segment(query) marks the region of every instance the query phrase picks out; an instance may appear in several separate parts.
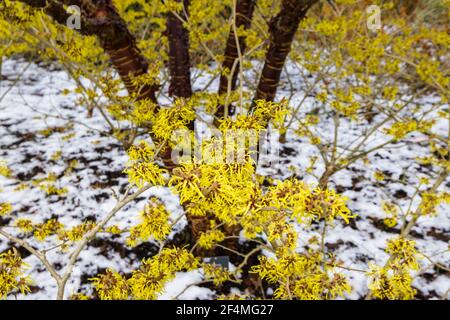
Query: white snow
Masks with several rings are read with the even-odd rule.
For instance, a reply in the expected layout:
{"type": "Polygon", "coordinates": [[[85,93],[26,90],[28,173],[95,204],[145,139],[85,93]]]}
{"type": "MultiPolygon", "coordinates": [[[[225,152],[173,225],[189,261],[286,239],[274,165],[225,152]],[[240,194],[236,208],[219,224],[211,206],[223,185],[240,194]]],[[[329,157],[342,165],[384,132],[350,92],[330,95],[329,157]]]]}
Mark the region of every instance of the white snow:
{"type": "MultiPolygon", "coordinates": [[[[14,215],[40,222],[55,216],[68,227],[87,219],[100,219],[116,204],[112,190],[101,186],[112,181],[116,194],[122,194],[127,184],[127,177],[122,173],[128,157],[115,140],[100,134],[109,129],[97,111],[89,119],[85,108],[77,104],[75,94],[61,95],[64,88],[74,88],[74,84],[65,72],[42,68],[33,63],[29,65],[16,86],[10,88],[14,79],[29,64],[24,61],[4,60],[2,74],[7,77],[0,82],[0,97],[7,93],[0,103],[0,158],[6,161],[16,177],[25,182],[47,176],[51,171],[60,177],[71,160],[78,160],[78,164],[72,172],[58,179],[57,187],[68,187],[68,193],[65,197],[49,196],[36,188],[16,191],[17,184],[13,180],[0,177],[0,201],[10,201],[14,208],[14,215]],[[50,127],[62,127],[64,132],[56,132],[45,138],[41,131],[50,127]],[[51,161],[51,156],[60,151],[62,155],[58,161],[51,161]],[[65,140],[67,134],[74,134],[73,138],[65,140]]],[[[412,134],[400,143],[391,145],[368,156],[369,164],[358,161],[333,176],[330,183],[349,199],[348,207],[359,216],[353,224],[336,223],[333,229],[328,230],[326,243],[333,248],[333,253],[349,267],[366,270],[369,261],[383,265],[388,256],[384,253],[386,241],[397,234],[379,229],[374,222],[386,217],[381,208],[383,202],[393,198],[405,211],[419,178],[437,174],[432,168],[419,166],[414,159],[429,152],[419,134],[412,134]],[[372,176],[376,170],[390,173],[389,180],[379,183],[372,176]],[[394,197],[397,190],[406,193],[405,197],[394,197]],[[408,183],[399,182],[404,177],[408,183]]],[[[127,273],[139,266],[139,258],[150,256],[152,252],[137,251],[121,246],[104,246],[91,244],[82,253],[66,289],[67,294],[90,291],[87,279],[109,267],[127,273]]],[[[294,153],[284,157],[282,163],[268,168],[258,168],[259,172],[278,178],[285,178],[294,174],[308,183],[315,183],[324,169],[318,150],[305,138],[300,138],[289,131],[285,146],[294,149],[294,153]],[[306,172],[312,156],[319,157],[311,175],[306,172]]],[[[449,266],[450,207],[442,205],[435,216],[421,217],[412,235],[420,250],[442,265],[449,266]]],[[[124,229],[134,224],[147,198],[152,195],[162,199],[174,220],[183,213],[178,198],[165,188],[155,186],[125,208],[109,222],[124,229]]],[[[160,299],[172,299],[190,286],[179,298],[190,299],[210,299],[215,296],[212,290],[192,285],[202,280],[198,272],[179,273],[168,285],[160,299]]],[[[413,285],[429,298],[441,299],[450,289],[450,274],[432,267],[416,277],[413,285]]],[[[24,297],[19,294],[18,299],[54,299],[57,285],[35,257],[29,256],[25,260],[30,266],[29,273],[39,289],[24,297]]],[[[361,136],[365,126],[342,119],[340,142],[343,147],[361,136]]],[[[367,292],[366,276],[357,272],[343,271],[350,276],[353,291],[347,298],[362,298],[367,292]]],[[[315,129],[323,141],[331,140],[333,132],[332,119],[323,117],[315,129]]],[[[309,237],[320,234],[316,225],[309,228],[299,227],[299,250],[303,249],[309,237]]],[[[67,262],[67,254],[53,249],[48,254],[49,260],[63,268],[67,262]]],[[[389,137],[379,131],[367,142],[366,149],[386,141],[389,137]]],[[[300,118],[318,106],[313,98],[308,98],[298,114],[300,118]]],[[[303,97],[304,88],[297,83],[296,93],[290,102],[295,107],[303,97]]],[[[448,124],[441,120],[433,128],[434,132],[446,135],[448,124]]],[[[39,242],[29,239],[32,245],[40,249],[51,247],[51,241],[39,242]]],[[[208,76],[198,77],[194,89],[201,89],[209,80],[208,76]]],[[[431,105],[435,97],[423,97],[420,102],[424,108],[431,105]]],[[[10,243],[0,236],[0,253],[10,247],[10,243]]],[[[124,243],[125,236],[112,237],[104,236],[113,243],[124,243]]],[[[187,224],[184,218],[177,223],[172,236],[187,224]]],[[[289,90],[285,80],[278,93],[279,98],[289,90]]],[[[449,191],[450,180],[440,189],[449,191]]],[[[430,263],[425,259],[421,263],[426,268],[430,263]]],[[[288,68],[288,72],[295,72],[295,68],[288,68]]],[[[216,88],[217,80],[209,88],[216,88]]],[[[11,228],[6,228],[12,233],[17,232],[11,228]]]]}

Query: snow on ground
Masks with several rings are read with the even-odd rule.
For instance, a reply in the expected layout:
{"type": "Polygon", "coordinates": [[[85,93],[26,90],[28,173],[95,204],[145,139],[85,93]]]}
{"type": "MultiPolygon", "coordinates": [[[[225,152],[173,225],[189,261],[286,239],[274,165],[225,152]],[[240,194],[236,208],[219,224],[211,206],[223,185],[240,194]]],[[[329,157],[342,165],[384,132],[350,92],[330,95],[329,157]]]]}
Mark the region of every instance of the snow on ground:
{"type": "MultiPolygon", "coordinates": [[[[108,129],[102,117],[96,111],[90,119],[85,108],[77,104],[75,94],[62,95],[63,89],[74,89],[74,84],[65,72],[41,67],[21,61],[4,60],[0,88],[0,110],[0,159],[5,160],[16,178],[24,182],[45,177],[52,172],[58,177],[57,187],[68,189],[66,196],[48,196],[37,188],[17,190],[19,184],[0,176],[0,201],[10,201],[13,205],[15,215],[39,222],[55,216],[68,227],[86,220],[95,220],[104,216],[115,204],[114,192],[121,195],[128,183],[123,170],[128,158],[118,143],[100,132],[108,129]],[[75,159],[77,164],[72,170],[66,170],[75,159]],[[10,88],[20,74],[17,84],[10,88]],[[49,127],[55,132],[48,135],[49,127]],[[60,158],[54,156],[61,152],[60,158]]],[[[384,252],[386,240],[396,235],[398,229],[384,227],[382,221],[385,217],[381,207],[383,201],[393,199],[406,210],[418,179],[433,173],[430,168],[420,166],[412,160],[428,151],[420,142],[420,136],[411,135],[405,143],[394,145],[369,155],[367,164],[360,161],[333,176],[330,182],[341,193],[350,199],[348,205],[358,216],[349,226],[339,222],[328,233],[326,246],[349,267],[364,270],[370,262],[383,265],[388,257],[384,252]],[[378,183],[373,177],[375,170],[382,171],[390,178],[378,183]],[[404,178],[408,183],[399,183],[404,178]]],[[[132,249],[122,245],[124,236],[107,236],[102,240],[94,240],[81,255],[66,290],[66,294],[89,290],[88,279],[107,268],[113,268],[122,272],[129,272],[138,266],[140,260],[155,253],[155,246],[148,242],[132,249]]],[[[411,235],[417,241],[418,249],[443,265],[450,265],[449,241],[450,237],[450,207],[441,206],[437,216],[421,218],[411,235]]],[[[309,141],[288,133],[281,163],[270,168],[258,168],[263,172],[277,178],[286,178],[294,173],[306,182],[316,182],[315,178],[306,172],[310,157],[319,155],[309,141]]],[[[167,188],[154,187],[123,209],[111,222],[125,228],[134,223],[148,196],[153,195],[163,200],[175,220],[182,212],[177,199],[167,188]]],[[[450,288],[450,275],[424,261],[425,271],[418,275],[413,283],[419,291],[419,298],[442,298],[450,288]]],[[[160,298],[169,299],[176,297],[188,299],[207,299],[213,297],[213,290],[192,286],[182,293],[186,286],[201,280],[197,272],[179,273],[160,298]]],[[[36,258],[21,250],[30,266],[29,273],[37,285],[31,294],[19,299],[53,299],[56,294],[56,284],[36,258]]],[[[354,290],[348,297],[354,299],[364,297],[367,291],[366,279],[363,274],[346,270],[354,290]]],[[[344,122],[341,139],[350,142],[361,134],[361,126],[344,122]]],[[[61,270],[67,261],[67,254],[53,249],[47,257],[61,270]]],[[[305,247],[307,239],[319,232],[317,225],[307,229],[300,228],[299,248],[305,247]]],[[[320,123],[317,129],[325,139],[332,134],[331,118],[320,123]]],[[[313,97],[307,99],[307,107],[300,110],[299,117],[316,107],[313,97]]],[[[292,97],[292,105],[301,100],[304,89],[299,85],[297,93],[292,97]]],[[[0,236],[0,253],[10,247],[10,243],[0,236]]],[[[51,242],[30,242],[39,249],[51,247],[51,242]]],[[[194,88],[201,89],[210,80],[205,77],[198,80],[194,88]]],[[[377,144],[385,138],[380,132],[371,143],[377,144]]],[[[185,219],[180,219],[175,229],[180,230],[186,225],[185,219]]],[[[313,173],[319,173],[324,169],[318,165],[313,173]]],[[[424,106],[433,101],[431,97],[423,101],[424,106]]],[[[287,89],[282,87],[278,96],[283,96],[287,89]]],[[[442,188],[449,191],[450,181],[442,188]]],[[[0,225],[8,221],[0,219],[0,225]]]]}

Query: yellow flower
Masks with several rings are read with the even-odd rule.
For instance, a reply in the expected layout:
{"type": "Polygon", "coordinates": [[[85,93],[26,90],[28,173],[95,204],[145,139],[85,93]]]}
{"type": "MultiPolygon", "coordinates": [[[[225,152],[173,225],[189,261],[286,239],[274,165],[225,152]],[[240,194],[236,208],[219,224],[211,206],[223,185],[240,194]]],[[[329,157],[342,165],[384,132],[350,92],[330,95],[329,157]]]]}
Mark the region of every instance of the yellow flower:
{"type": "Polygon", "coordinates": [[[23,272],[29,267],[23,261],[20,256],[17,250],[14,247],[13,249],[1,254],[0,255],[0,298],[6,298],[8,294],[13,292],[18,291],[24,294],[31,292],[29,287],[32,283],[29,277],[23,275],[23,272]]]}
{"type": "Polygon", "coordinates": [[[11,213],[12,211],[12,205],[10,203],[4,202],[5,203],[0,203],[0,216],[5,216],[11,213]]]}
{"type": "Polygon", "coordinates": [[[202,247],[202,248],[209,249],[213,248],[215,244],[221,242],[225,239],[225,235],[219,230],[211,230],[200,234],[200,236],[198,240],[198,245],[202,247]]]}
{"type": "Polygon", "coordinates": [[[124,231],[122,230],[116,225],[111,225],[113,226],[110,226],[106,228],[105,227],[105,232],[110,233],[115,235],[120,234],[124,231]]]}
{"type": "Polygon", "coordinates": [[[37,240],[42,241],[46,239],[47,237],[63,232],[64,228],[64,225],[59,222],[55,219],[51,219],[46,222],[38,225],[37,225],[34,232],[34,236],[37,240]]]}
{"type": "Polygon", "coordinates": [[[306,254],[300,254],[286,250],[282,250],[277,253],[277,258],[268,258],[264,256],[259,258],[259,265],[252,267],[251,272],[256,273],[263,279],[267,280],[271,285],[278,285],[273,295],[277,299],[291,299],[296,298],[302,300],[311,300],[334,299],[339,296],[343,296],[345,292],[350,292],[351,288],[348,281],[344,275],[334,271],[332,267],[327,270],[322,269],[323,256],[320,252],[310,251],[306,254]]]}
{"type": "Polygon", "coordinates": [[[124,300],[128,299],[129,295],[129,289],[128,285],[126,281],[120,274],[113,270],[107,269],[105,274],[90,279],[93,283],[98,295],[101,300],[124,300]]]}
{"type": "Polygon", "coordinates": [[[395,217],[391,217],[389,218],[385,218],[384,221],[385,225],[388,227],[392,228],[396,226],[397,224],[397,219],[395,217]]]}
{"type": "Polygon", "coordinates": [[[207,263],[203,263],[202,266],[203,271],[205,279],[206,280],[212,280],[214,284],[214,285],[218,286],[224,283],[224,282],[232,280],[232,273],[228,270],[214,264],[207,263]]]}
{"type": "Polygon", "coordinates": [[[392,125],[391,128],[385,130],[386,133],[390,135],[394,136],[395,140],[399,140],[411,132],[417,130],[417,122],[413,120],[402,122],[397,122],[392,125]]]}
{"type": "Polygon", "coordinates": [[[385,180],[386,177],[385,176],[383,172],[377,170],[376,172],[375,170],[374,177],[376,180],[381,182],[381,181],[385,180]]]}
{"type": "Polygon", "coordinates": [[[139,162],[132,165],[132,166],[125,170],[125,173],[128,174],[129,181],[133,183],[139,187],[143,187],[145,183],[149,183],[153,185],[164,185],[165,181],[164,174],[166,174],[167,170],[160,168],[156,163],[150,162],[139,162]]]}
{"type": "Polygon", "coordinates": [[[133,299],[144,300],[156,299],[157,295],[163,291],[164,285],[175,277],[175,273],[184,269],[191,270],[198,266],[198,260],[194,256],[184,249],[175,248],[173,249],[164,248],[162,251],[152,258],[143,260],[139,270],[134,271],[131,277],[127,282],[133,299]]]}
{"type": "Polygon", "coordinates": [[[131,161],[144,161],[148,162],[154,160],[154,148],[145,141],[140,141],[140,142],[137,146],[133,146],[129,148],[127,152],[129,157],[131,161]]]}
{"type": "Polygon", "coordinates": [[[14,221],[14,223],[21,231],[26,233],[30,232],[34,230],[34,226],[31,220],[27,219],[19,218],[14,221]]]}
{"type": "Polygon", "coordinates": [[[164,241],[171,231],[171,226],[169,222],[170,213],[165,208],[164,204],[160,202],[157,198],[152,197],[145,206],[143,211],[140,214],[140,218],[141,222],[137,225],[132,227],[130,230],[130,234],[127,240],[128,245],[135,246],[138,240],[143,241],[147,241],[152,235],[157,240],[164,241]]]}
{"type": "Polygon", "coordinates": [[[0,176],[9,177],[11,176],[11,172],[9,168],[7,166],[6,161],[2,160],[0,160],[0,176]]]}
{"type": "Polygon", "coordinates": [[[71,230],[61,232],[59,236],[60,236],[61,239],[66,239],[66,238],[72,241],[78,241],[82,239],[84,235],[95,227],[95,223],[91,221],[87,221],[87,222],[82,223],[70,229],[71,230]]]}

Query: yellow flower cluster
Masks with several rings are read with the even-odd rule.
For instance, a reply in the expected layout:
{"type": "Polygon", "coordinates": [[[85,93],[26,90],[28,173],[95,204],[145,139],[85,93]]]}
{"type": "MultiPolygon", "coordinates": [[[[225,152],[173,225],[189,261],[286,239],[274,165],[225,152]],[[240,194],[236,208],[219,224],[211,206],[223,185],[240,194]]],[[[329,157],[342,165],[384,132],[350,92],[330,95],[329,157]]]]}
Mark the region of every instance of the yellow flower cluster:
{"type": "Polygon", "coordinates": [[[126,280],[117,272],[108,268],[105,273],[95,278],[90,279],[96,289],[98,296],[101,300],[124,300],[128,299],[129,295],[129,289],[126,280]]]}
{"type": "Polygon", "coordinates": [[[83,294],[75,293],[76,294],[72,294],[69,298],[69,300],[73,300],[84,301],[89,300],[89,296],[83,294]]]}
{"type": "Polygon", "coordinates": [[[433,84],[433,83],[437,83],[444,88],[448,87],[450,83],[450,78],[441,72],[439,62],[428,59],[424,59],[416,66],[417,73],[423,81],[433,84]]]}
{"type": "Polygon", "coordinates": [[[203,263],[202,266],[203,273],[204,275],[204,279],[207,281],[211,281],[217,286],[221,285],[222,284],[227,281],[233,281],[233,273],[226,269],[220,266],[214,264],[208,263],[203,263]]]}
{"type": "Polygon", "coordinates": [[[129,115],[129,120],[139,126],[151,126],[151,122],[154,120],[155,116],[155,104],[149,101],[148,102],[148,98],[143,100],[135,101],[134,103],[134,107],[132,111],[129,115]]]}
{"type": "Polygon", "coordinates": [[[0,176],[9,177],[11,174],[11,172],[6,163],[6,161],[2,160],[0,160],[0,176]]]}
{"type": "Polygon", "coordinates": [[[283,124],[285,117],[288,115],[289,111],[287,100],[283,99],[282,101],[276,103],[274,102],[262,100],[258,100],[254,102],[256,106],[252,115],[254,117],[262,123],[265,124],[270,120],[272,124],[273,124],[275,128],[280,128],[283,124]]]}
{"type": "MultiPolygon", "coordinates": [[[[330,223],[338,217],[342,218],[346,223],[349,223],[349,219],[355,217],[347,207],[346,204],[347,198],[339,195],[333,190],[328,189],[314,188],[310,193],[307,198],[305,205],[305,213],[310,216],[315,220],[324,219],[330,223]]],[[[301,219],[303,216],[296,216],[301,219]]]]}
{"type": "Polygon", "coordinates": [[[344,103],[337,101],[333,101],[331,104],[332,107],[340,112],[344,115],[348,117],[353,117],[357,112],[360,108],[360,106],[358,103],[354,102],[348,103],[344,103]]]}
{"type": "MultiPolygon", "coordinates": [[[[43,241],[49,237],[56,235],[57,239],[65,243],[69,241],[75,242],[81,240],[85,234],[94,228],[96,224],[92,221],[83,222],[67,230],[64,225],[56,219],[51,219],[46,221],[46,222],[34,224],[30,219],[23,218],[19,218],[14,221],[14,225],[23,233],[33,233],[33,236],[39,241],[43,241]]],[[[63,249],[67,246],[61,246],[61,249],[63,249]]]]}
{"type": "Polygon", "coordinates": [[[174,278],[176,272],[184,270],[192,270],[198,267],[199,261],[190,253],[186,249],[174,248],[173,249],[165,248],[153,257],[142,261],[141,267],[133,272],[130,278],[126,279],[118,273],[110,269],[104,274],[91,279],[96,289],[99,298],[103,300],[121,300],[128,299],[147,300],[156,299],[158,294],[162,293],[166,284],[174,278]]]}
{"type": "Polygon", "coordinates": [[[30,219],[20,218],[14,221],[15,226],[17,226],[22,232],[27,233],[31,232],[34,230],[34,226],[31,220],[30,219]]]}
{"type": "Polygon", "coordinates": [[[59,237],[60,240],[65,240],[67,239],[71,241],[78,241],[82,239],[85,234],[94,228],[96,224],[95,223],[91,221],[86,221],[88,222],[85,222],[75,226],[69,230],[60,232],[59,237]]]}
{"type": "Polygon", "coordinates": [[[417,252],[415,248],[415,241],[407,239],[402,237],[398,237],[388,241],[386,252],[391,255],[391,259],[390,263],[391,267],[395,267],[408,268],[414,270],[418,270],[419,266],[416,258],[417,252]]]}
{"type": "Polygon", "coordinates": [[[409,121],[401,122],[395,122],[390,128],[385,130],[386,133],[393,136],[396,140],[399,140],[405,136],[409,133],[414,131],[417,130],[417,122],[413,120],[409,121]]]}
{"type": "Polygon", "coordinates": [[[270,120],[275,128],[282,129],[286,117],[289,113],[289,109],[287,105],[287,101],[283,100],[279,103],[262,100],[258,100],[253,102],[255,104],[251,115],[245,115],[241,114],[236,117],[236,119],[227,118],[219,120],[219,128],[222,132],[226,132],[227,130],[250,129],[256,130],[258,132],[266,128],[270,120]]]}
{"type": "MultiPolygon", "coordinates": [[[[203,57],[202,61],[205,65],[204,67],[209,69],[207,66],[209,56],[205,54],[205,53],[202,49],[205,44],[216,49],[223,48],[223,44],[228,34],[229,28],[223,26],[224,20],[221,19],[225,10],[231,10],[227,12],[231,12],[232,1],[227,0],[218,2],[212,2],[208,0],[191,0],[189,9],[190,15],[187,27],[189,31],[191,49],[199,53],[199,58],[203,57]]],[[[221,51],[215,51],[218,53],[221,51]]]]}
{"type": "Polygon", "coordinates": [[[384,181],[386,178],[386,177],[382,171],[376,170],[373,175],[376,180],[380,182],[384,181]]]}
{"type": "Polygon", "coordinates": [[[4,253],[0,254],[0,298],[6,298],[8,294],[13,292],[18,291],[24,294],[31,292],[29,286],[31,285],[31,281],[28,276],[24,276],[23,273],[28,266],[24,263],[19,254],[17,250],[14,248],[4,253]]]}
{"type": "Polygon", "coordinates": [[[387,264],[383,267],[372,265],[367,273],[370,279],[369,288],[371,293],[375,298],[384,299],[391,299],[395,300],[402,299],[406,300],[414,298],[416,291],[412,286],[412,282],[411,271],[418,270],[419,266],[417,260],[417,252],[415,248],[415,241],[400,237],[389,240],[386,252],[390,254],[390,258],[387,264]]]}
{"type": "Polygon", "coordinates": [[[187,125],[195,119],[196,115],[195,111],[192,106],[192,103],[187,101],[183,99],[176,99],[174,105],[169,108],[161,108],[156,114],[153,122],[152,131],[155,136],[163,141],[170,141],[172,137],[173,131],[181,129],[188,129],[187,125]]]}
{"type": "Polygon", "coordinates": [[[368,274],[371,279],[369,286],[370,291],[373,296],[379,299],[400,300],[409,300],[413,298],[416,292],[411,286],[412,279],[409,273],[402,270],[397,271],[394,275],[390,269],[372,266],[368,274]]]}
{"type": "Polygon", "coordinates": [[[224,233],[219,230],[210,230],[208,231],[200,234],[198,241],[198,245],[202,247],[202,248],[209,249],[213,248],[216,243],[218,243],[222,242],[225,238],[225,237],[224,233]]]}
{"type": "Polygon", "coordinates": [[[355,217],[346,206],[347,198],[337,195],[334,190],[318,188],[311,189],[305,183],[293,179],[280,182],[275,186],[269,188],[267,193],[263,196],[261,202],[257,205],[262,209],[274,209],[280,211],[287,211],[291,218],[296,218],[299,223],[309,223],[314,220],[324,219],[331,223],[338,216],[348,223],[350,218],[355,217]]]}
{"type": "Polygon", "coordinates": [[[125,231],[121,229],[116,225],[111,225],[113,226],[109,226],[104,229],[105,232],[110,233],[114,235],[116,235],[120,234],[125,231]]]}
{"type": "Polygon", "coordinates": [[[163,175],[166,173],[166,170],[161,168],[156,164],[152,162],[148,162],[146,163],[137,163],[124,171],[128,174],[130,182],[140,187],[144,186],[145,183],[149,183],[153,185],[165,185],[165,180],[163,175]]]}
{"type": "Polygon", "coordinates": [[[252,176],[254,172],[253,166],[249,163],[243,165],[231,164],[207,165],[185,164],[175,169],[169,182],[169,184],[179,195],[182,204],[186,204],[188,213],[199,216],[210,212],[220,220],[230,225],[237,225],[237,219],[245,213],[250,202],[256,191],[252,176]]]}
{"type": "Polygon", "coordinates": [[[392,228],[393,227],[397,224],[397,222],[399,211],[398,207],[394,204],[390,202],[385,202],[387,203],[383,203],[382,210],[386,213],[387,217],[384,220],[385,225],[392,228]]]}
{"type": "Polygon", "coordinates": [[[36,225],[34,233],[34,237],[39,241],[43,241],[48,237],[53,235],[60,234],[64,229],[64,225],[55,219],[51,219],[41,224],[36,225]]]}
{"type": "Polygon", "coordinates": [[[169,222],[170,213],[166,209],[163,203],[159,199],[152,197],[145,206],[143,211],[141,211],[140,216],[141,221],[138,225],[134,226],[130,229],[130,233],[126,243],[131,246],[135,246],[138,241],[147,241],[151,236],[160,241],[165,240],[171,231],[171,226],[169,222]]]}
{"type": "Polygon", "coordinates": [[[128,175],[130,182],[138,186],[138,187],[142,187],[146,183],[150,183],[153,185],[165,185],[165,180],[164,176],[167,172],[167,170],[160,168],[154,161],[154,151],[153,147],[146,142],[142,140],[137,146],[133,146],[128,150],[129,160],[128,167],[125,171],[128,175]]]}
{"type": "MultiPolygon", "coordinates": [[[[249,163],[243,165],[206,165],[186,164],[174,169],[169,185],[180,195],[181,204],[184,204],[189,214],[196,216],[205,216],[210,213],[221,222],[231,226],[238,224],[243,227],[244,235],[249,238],[254,238],[264,233],[270,241],[282,244],[289,248],[295,248],[297,241],[297,235],[292,224],[292,218],[301,223],[309,223],[323,219],[332,223],[336,218],[340,218],[347,222],[354,216],[346,206],[346,198],[340,196],[330,189],[310,188],[305,184],[295,179],[283,181],[274,186],[268,187],[264,194],[258,185],[253,166],[249,163]]],[[[209,231],[200,236],[200,245],[210,249],[214,244],[223,240],[223,234],[218,230],[209,231]]]]}
{"type": "Polygon", "coordinates": [[[10,203],[4,202],[0,202],[0,216],[5,216],[11,213],[12,211],[12,205],[10,203]]]}
{"type": "Polygon", "coordinates": [[[278,286],[274,293],[275,299],[290,299],[313,300],[332,299],[343,296],[345,292],[350,292],[351,288],[347,280],[344,275],[336,272],[330,268],[325,270],[322,266],[323,260],[322,253],[310,251],[305,254],[300,254],[293,252],[283,251],[275,258],[270,258],[263,256],[259,258],[260,264],[252,268],[252,272],[258,274],[261,278],[266,280],[271,284],[278,286]]]}
{"type": "Polygon", "coordinates": [[[420,206],[420,212],[424,215],[431,215],[436,214],[436,210],[438,206],[442,203],[446,203],[449,204],[450,202],[450,193],[446,192],[436,193],[430,193],[426,192],[421,195],[422,199],[420,206]]]}
{"type": "Polygon", "coordinates": [[[143,140],[143,141],[138,142],[140,143],[136,145],[129,148],[127,152],[129,157],[131,161],[141,161],[150,162],[154,160],[154,148],[147,142],[143,140]]]}
{"type": "Polygon", "coordinates": [[[49,196],[54,195],[62,196],[66,195],[69,189],[65,188],[66,187],[61,188],[56,185],[57,183],[57,177],[55,173],[51,172],[46,177],[38,179],[33,180],[31,183],[38,188],[43,191],[49,196]]]}

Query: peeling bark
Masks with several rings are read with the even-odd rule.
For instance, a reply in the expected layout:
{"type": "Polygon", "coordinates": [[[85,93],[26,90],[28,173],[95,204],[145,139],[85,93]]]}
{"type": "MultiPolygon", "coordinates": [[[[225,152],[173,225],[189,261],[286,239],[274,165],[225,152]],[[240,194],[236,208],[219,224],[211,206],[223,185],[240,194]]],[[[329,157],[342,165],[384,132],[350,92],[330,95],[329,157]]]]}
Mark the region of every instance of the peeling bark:
{"type": "Polygon", "coordinates": [[[287,56],[291,49],[291,45],[300,22],[305,16],[308,10],[313,4],[319,0],[283,0],[280,12],[270,21],[270,45],[267,53],[265,62],[254,100],[258,100],[262,99],[268,101],[273,101],[275,96],[282,69],[285,63],[287,56]]]}
{"type": "Polygon", "coordinates": [[[94,0],[92,1],[81,1],[81,8],[85,10],[89,22],[95,34],[98,38],[103,48],[110,58],[112,64],[119,74],[129,93],[136,94],[138,99],[149,99],[156,102],[156,98],[155,93],[158,88],[158,85],[135,86],[132,82],[133,77],[141,76],[148,72],[148,62],[143,56],[136,44],[135,38],[128,29],[126,23],[117,12],[111,0],[94,0]]]}
{"type": "MultiPolygon", "coordinates": [[[[235,20],[236,30],[243,26],[246,30],[250,27],[256,0],[237,0],[236,7],[236,15],[235,20]]],[[[224,54],[224,60],[222,66],[222,68],[231,72],[233,65],[238,57],[238,47],[236,41],[236,37],[233,26],[231,26],[224,54]]],[[[234,72],[228,76],[223,73],[220,78],[219,95],[228,92],[228,81],[230,75],[231,77],[231,90],[235,90],[237,78],[240,66],[238,61],[234,72]]],[[[242,37],[238,37],[239,47],[241,52],[245,52],[246,44],[245,39],[242,37]]]]}
{"type": "Polygon", "coordinates": [[[158,89],[158,85],[135,86],[132,82],[133,77],[141,76],[148,72],[148,63],[137,46],[134,37],[129,30],[125,22],[118,13],[111,0],[63,0],[59,1],[53,0],[18,0],[33,7],[41,9],[54,20],[59,23],[65,25],[70,14],[67,13],[62,4],[69,5],[76,5],[81,8],[82,22],[79,32],[84,35],[93,35],[97,37],[102,47],[110,58],[111,62],[130,94],[135,94],[138,99],[149,99],[156,103],[156,98],[155,93],[158,89]]]}
{"type": "MultiPolygon", "coordinates": [[[[238,52],[244,53],[246,47],[246,43],[244,37],[238,37],[239,51],[238,50],[238,46],[236,42],[235,28],[238,29],[242,27],[247,30],[250,26],[256,2],[256,0],[237,0],[236,7],[235,27],[231,25],[224,53],[224,60],[222,66],[223,70],[228,70],[229,74],[221,74],[219,86],[219,94],[224,94],[228,92],[229,80],[231,76],[231,91],[235,90],[240,67],[239,61],[237,61],[234,70],[232,69],[235,62],[239,57],[238,52]]],[[[220,118],[224,116],[224,106],[219,106],[219,107],[215,115],[220,118]]]]}
{"type": "MultiPolygon", "coordinates": [[[[187,29],[183,26],[183,22],[173,13],[169,12],[167,17],[166,30],[169,43],[169,63],[170,77],[169,96],[188,98],[192,96],[192,92],[190,74],[189,42],[189,34],[187,29]]],[[[184,8],[184,12],[187,16],[188,12],[189,0],[175,0],[179,2],[183,1],[184,8]]]]}

